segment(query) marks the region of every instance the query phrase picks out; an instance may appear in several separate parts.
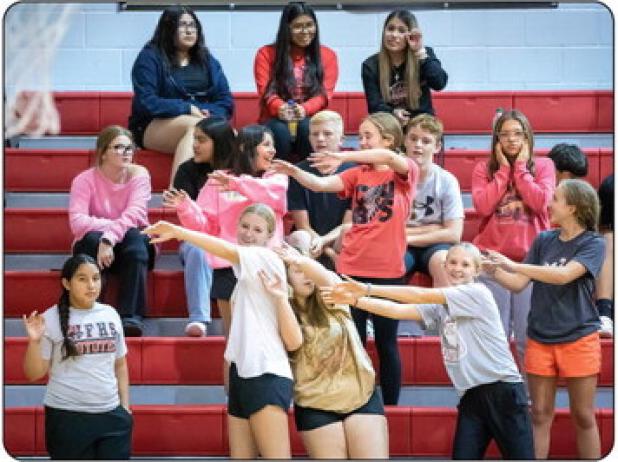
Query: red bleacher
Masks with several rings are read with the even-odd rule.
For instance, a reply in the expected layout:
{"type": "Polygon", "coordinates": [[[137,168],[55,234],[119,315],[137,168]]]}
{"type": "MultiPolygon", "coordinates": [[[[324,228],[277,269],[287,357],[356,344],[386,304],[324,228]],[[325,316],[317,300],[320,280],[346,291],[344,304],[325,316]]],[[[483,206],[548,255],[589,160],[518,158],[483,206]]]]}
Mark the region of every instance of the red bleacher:
{"type": "MultiPolygon", "coordinates": [[[[6,148],[5,153],[5,187],[12,192],[65,192],[69,190],[72,180],[77,174],[94,164],[94,150],[78,149],[28,149],[6,148]],[[40,173],[51,169],[58,174],[52,175],[41,175],[40,173]]],[[[444,168],[454,174],[458,178],[462,192],[469,192],[471,188],[471,179],[472,171],[477,162],[488,159],[489,152],[484,150],[451,149],[444,152],[444,168]]],[[[159,192],[168,187],[172,156],[149,150],[140,150],[135,158],[136,163],[144,165],[150,172],[153,191],[159,192]]],[[[613,171],[613,148],[587,148],[583,150],[589,161],[589,173],[586,178],[596,189],[604,178],[613,171]]],[[[536,149],[535,154],[539,156],[546,156],[549,149],[536,149]]]]}
{"type": "MultiPolygon", "coordinates": [[[[133,456],[225,456],[229,454],[225,405],[139,405],[133,406],[134,428],[132,450],[133,456]]],[[[457,410],[453,408],[426,407],[386,406],[386,412],[389,428],[390,456],[404,456],[449,458],[455,429],[457,410]]],[[[44,432],[44,410],[40,407],[8,408],[5,413],[5,427],[4,441],[6,449],[12,456],[46,456],[44,432]]],[[[561,409],[556,411],[552,432],[550,453],[552,459],[572,459],[577,457],[574,430],[568,410],[561,409]]],[[[601,452],[606,455],[613,447],[614,410],[597,410],[595,414],[601,437],[601,452]]],[[[290,417],[289,424],[293,456],[306,456],[301,439],[290,417]]],[[[500,457],[496,447],[492,442],[487,453],[488,458],[500,457]]]]}
{"type": "MultiPolygon", "coordinates": [[[[126,338],[129,349],[129,370],[132,384],[152,385],[160,384],[209,385],[222,385],[222,366],[224,346],[224,337],[210,337],[199,338],[158,337],[126,338]]],[[[398,343],[402,366],[402,385],[451,386],[442,361],[439,337],[420,337],[418,338],[399,338],[398,343]]],[[[5,384],[28,384],[21,367],[28,340],[24,337],[8,337],[4,339],[5,353],[5,384]]],[[[599,378],[599,386],[614,386],[613,340],[602,339],[601,343],[602,347],[602,366],[599,378]]],[[[368,341],[368,351],[373,363],[377,366],[377,354],[373,340],[368,341]]]]}
{"type": "MultiPolygon", "coordinates": [[[[608,133],[613,131],[613,92],[602,90],[582,90],[578,91],[506,91],[484,92],[437,92],[432,95],[436,112],[444,123],[447,133],[474,134],[486,134],[492,117],[497,107],[521,109],[527,116],[537,133],[608,133]]],[[[61,135],[87,135],[96,134],[102,128],[110,124],[118,124],[126,126],[132,98],[132,92],[107,92],[86,91],[82,92],[55,92],[55,99],[61,118],[61,135]]],[[[346,133],[355,133],[367,110],[364,94],[360,92],[336,92],[329,107],[342,115],[346,133]]],[[[256,93],[238,92],[234,96],[236,106],[233,123],[237,127],[256,122],[259,111],[259,101],[256,93]]]]}

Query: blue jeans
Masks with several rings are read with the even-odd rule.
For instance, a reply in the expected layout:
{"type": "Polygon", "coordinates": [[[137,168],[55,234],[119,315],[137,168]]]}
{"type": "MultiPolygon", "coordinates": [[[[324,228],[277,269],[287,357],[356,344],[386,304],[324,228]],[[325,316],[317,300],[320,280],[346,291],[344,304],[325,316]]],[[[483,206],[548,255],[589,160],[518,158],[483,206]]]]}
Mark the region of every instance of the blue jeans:
{"type": "Polygon", "coordinates": [[[212,284],[212,271],[206,259],[206,252],[200,248],[185,242],[181,242],[179,249],[179,253],[184,269],[184,276],[186,296],[190,322],[203,322],[210,323],[211,319],[211,307],[210,292],[212,284]]]}

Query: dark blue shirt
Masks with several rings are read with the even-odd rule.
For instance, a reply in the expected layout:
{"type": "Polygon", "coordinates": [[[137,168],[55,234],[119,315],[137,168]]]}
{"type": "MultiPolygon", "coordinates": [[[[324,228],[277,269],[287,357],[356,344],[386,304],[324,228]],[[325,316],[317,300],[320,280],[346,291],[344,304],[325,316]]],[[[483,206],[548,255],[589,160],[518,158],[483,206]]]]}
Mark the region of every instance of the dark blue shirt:
{"type": "Polygon", "coordinates": [[[603,237],[596,233],[587,231],[568,241],[562,241],[559,237],[560,230],[548,230],[538,235],[527,255],[524,263],[546,266],[564,266],[573,260],[581,263],[587,270],[584,275],[566,284],[550,284],[534,281],[531,300],[531,308],[528,318],[528,337],[542,343],[564,343],[571,342],[597,331],[600,323],[593,296],[596,278],[604,261],[605,245],[603,237]]]}

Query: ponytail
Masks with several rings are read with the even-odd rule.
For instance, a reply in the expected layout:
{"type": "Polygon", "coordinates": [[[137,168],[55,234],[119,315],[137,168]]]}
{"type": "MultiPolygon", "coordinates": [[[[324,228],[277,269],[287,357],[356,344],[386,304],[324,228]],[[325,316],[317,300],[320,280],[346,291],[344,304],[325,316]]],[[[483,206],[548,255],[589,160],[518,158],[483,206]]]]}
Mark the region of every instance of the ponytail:
{"type": "Polygon", "coordinates": [[[69,292],[64,288],[57,304],[60,324],[63,340],[61,351],[62,355],[62,360],[72,357],[78,356],[79,354],[73,340],[68,335],[70,306],[69,299],[69,292]]]}

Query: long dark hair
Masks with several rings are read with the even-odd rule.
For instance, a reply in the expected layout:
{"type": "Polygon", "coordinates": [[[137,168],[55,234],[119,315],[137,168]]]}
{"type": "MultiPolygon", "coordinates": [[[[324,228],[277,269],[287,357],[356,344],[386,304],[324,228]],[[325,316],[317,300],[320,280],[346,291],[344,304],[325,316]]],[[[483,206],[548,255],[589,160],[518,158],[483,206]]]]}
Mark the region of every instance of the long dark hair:
{"type": "Polygon", "coordinates": [[[500,167],[499,163],[496,156],[495,151],[496,146],[499,142],[499,135],[505,122],[509,120],[515,120],[519,122],[525,135],[525,138],[529,146],[530,154],[527,164],[528,171],[534,176],[535,174],[534,147],[534,134],[530,123],[525,115],[519,111],[515,109],[503,112],[494,125],[489,162],[487,164],[487,173],[489,178],[493,179],[495,173],[500,167]]]}
{"type": "Polygon", "coordinates": [[[315,36],[313,40],[305,49],[305,70],[303,78],[308,98],[321,94],[325,94],[323,83],[323,70],[320,51],[319,28],[316,15],[312,7],[304,2],[289,2],[282,11],[276,41],[272,44],[275,48],[275,60],[270,80],[265,95],[275,94],[286,100],[293,99],[296,80],[294,76],[292,60],[290,55],[291,43],[290,23],[299,16],[304,15],[310,16],[315,24],[315,36]]]}
{"type": "Polygon", "coordinates": [[[247,174],[253,176],[257,176],[263,172],[257,172],[255,160],[257,155],[256,147],[264,140],[264,135],[268,134],[274,139],[273,134],[270,129],[262,125],[254,124],[243,127],[236,136],[236,144],[232,161],[229,167],[234,175],[247,174]]]}
{"type": "Polygon", "coordinates": [[[148,44],[158,49],[164,59],[164,61],[168,68],[177,67],[176,48],[176,41],[181,15],[188,14],[192,17],[196,24],[197,30],[197,39],[195,44],[189,51],[190,61],[206,67],[209,53],[205,45],[205,41],[202,26],[194,11],[189,7],[178,5],[174,5],[165,8],[159,20],[152,38],[148,44]]]}
{"type": "MultiPolygon", "coordinates": [[[[378,56],[380,92],[385,101],[390,102],[391,98],[390,91],[392,68],[391,60],[384,43],[384,35],[389,22],[395,17],[400,20],[411,30],[418,27],[418,22],[414,14],[407,10],[403,9],[398,9],[391,12],[386,18],[384,22],[381,39],[381,48],[378,56]]],[[[419,60],[415,55],[411,48],[406,43],[404,81],[407,88],[406,101],[410,108],[415,109],[419,108],[419,101],[422,91],[420,85],[420,65],[419,60]]]]}
{"type": "Polygon", "coordinates": [[[196,124],[196,128],[201,131],[213,141],[213,154],[211,164],[214,170],[229,168],[232,162],[235,146],[236,135],[233,128],[230,123],[226,118],[217,116],[207,118],[203,118],[196,124]]]}
{"type": "MultiPolygon", "coordinates": [[[[61,284],[62,291],[57,304],[61,331],[64,340],[61,348],[62,360],[80,355],[73,341],[68,335],[70,306],[69,291],[61,284]]],[[[88,255],[84,254],[76,254],[68,259],[64,264],[61,271],[61,279],[71,280],[81,265],[86,264],[91,264],[98,269],[96,261],[88,255]]]]}

